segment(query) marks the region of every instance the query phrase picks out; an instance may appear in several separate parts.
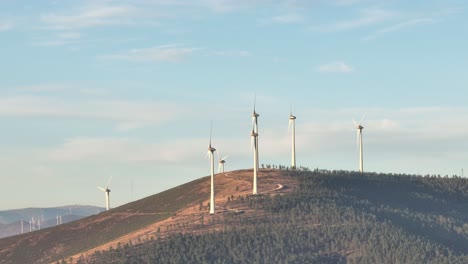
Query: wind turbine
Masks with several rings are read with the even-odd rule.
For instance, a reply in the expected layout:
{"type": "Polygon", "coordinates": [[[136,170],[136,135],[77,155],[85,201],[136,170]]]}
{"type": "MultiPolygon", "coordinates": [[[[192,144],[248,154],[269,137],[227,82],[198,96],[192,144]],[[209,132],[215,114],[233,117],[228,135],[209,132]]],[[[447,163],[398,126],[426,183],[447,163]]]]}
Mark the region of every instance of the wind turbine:
{"type": "Polygon", "coordinates": [[[224,168],[226,160],[229,156],[228,155],[224,157],[221,159],[219,159],[219,151],[218,154],[219,163],[218,168],[218,173],[224,173],[224,168]]]}
{"type": "Polygon", "coordinates": [[[258,134],[257,132],[256,134],[254,129],[252,129],[251,136],[251,149],[253,145],[254,155],[254,165],[253,169],[254,173],[253,180],[253,194],[256,195],[257,193],[257,185],[258,157],[258,151],[257,147],[258,139],[258,134]]]}
{"type": "Polygon", "coordinates": [[[215,205],[214,182],[214,153],[216,150],[216,149],[212,147],[211,142],[212,126],[211,124],[210,130],[210,134],[209,145],[208,149],[207,156],[209,155],[210,160],[211,176],[211,185],[210,204],[210,214],[214,214],[215,212],[215,205]]]}
{"type": "Polygon", "coordinates": [[[353,119],[353,121],[356,127],[357,131],[357,145],[359,149],[359,170],[362,174],[363,172],[363,148],[362,133],[362,129],[364,128],[361,124],[366,114],[364,114],[359,123],[355,123],[357,122],[353,119]]]}
{"type": "Polygon", "coordinates": [[[259,167],[258,148],[258,134],[259,136],[258,129],[258,119],[259,115],[256,111],[256,95],[254,98],[254,105],[253,112],[252,116],[253,126],[251,134],[251,144],[253,141],[254,149],[254,165],[253,186],[253,194],[256,195],[257,193],[257,175],[259,167]]]}
{"type": "MultiPolygon", "coordinates": [[[[111,176],[107,184],[105,189],[101,187],[99,187],[97,188],[105,192],[106,198],[106,210],[109,210],[110,208],[110,201],[109,194],[111,190],[109,188],[110,183],[112,179],[112,176],[111,176]]],[[[71,211],[71,208],[70,209],[71,211]]]]}
{"type": "Polygon", "coordinates": [[[291,129],[292,135],[292,155],[291,166],[294,170],[296,167],[296,160],[295,141],[295,122],[296,116],[292,115],[292,106],[289,118],[289,129],[291,129]]]}

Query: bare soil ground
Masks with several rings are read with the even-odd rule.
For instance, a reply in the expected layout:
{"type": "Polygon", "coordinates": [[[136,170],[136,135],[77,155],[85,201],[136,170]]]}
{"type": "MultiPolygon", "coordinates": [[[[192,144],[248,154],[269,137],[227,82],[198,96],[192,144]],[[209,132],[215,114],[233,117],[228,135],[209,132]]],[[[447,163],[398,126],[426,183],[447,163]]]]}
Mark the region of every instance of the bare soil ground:
{"type": "MultiPolygon", "coordinates": [[[[128,243],[137,244],[142,243],[152,238],[160,237],[165,237],[173,233],[203,233],[215,230],[222,230],[223,226],[220,224],[215,224],[209,220],[215,217],[219,219],[228,213],[254,214],[257,216],[263,212],[255,212],[249,208],[228,203],[229,198],[248,195],[252,194],[253,170],[242,170],[240,171],[228,172],[215,175],[215,189],[216,211],[216,215],[210,215],[208,206],[209,200],[209,195],[207,195],[206,200],[202,202],[202,206],[194,203],[176,212],[157,212],[160,213],[171,213],[174,215],[162,221],[155,222],[141,229],[132,232],[97,247],[76,254],[67,258],[72,257],[75,261],[82,257],[86,258],[98,250],[106,250],[111,247],[116,248],[120,244],[122,245],[128,243]]],[[[291,177],[284,177],[284,171],[270,169],[260,169],[257,180],[258,184],[258,193],[271,195],[287,193],[293,190],[297,187],[297,180],[291,177]]],[[[210,193],[210,181],[208,180],[203,182],[198,186],[201,193],[210,193]]],[[[119,213],[119,218],[131,217],[135,213],[128,213],[127,217],[123,213],[119,213]]]]}

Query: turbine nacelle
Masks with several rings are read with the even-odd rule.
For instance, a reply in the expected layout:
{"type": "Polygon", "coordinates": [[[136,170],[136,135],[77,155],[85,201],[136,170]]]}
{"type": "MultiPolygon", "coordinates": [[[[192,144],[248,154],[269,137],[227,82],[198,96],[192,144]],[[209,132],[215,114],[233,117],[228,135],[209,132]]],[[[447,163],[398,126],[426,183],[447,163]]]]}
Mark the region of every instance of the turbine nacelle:
{"type": "Polygon", "coordinates": [[[296,116],[293,116],[292,113],[289,117],[290,120],[295,120],[296,118],[296,116]]]}
{"type": "Polygon", "coordinates": [[[108,193],[112,191],[108,188],[105,188],[99,187],[97,188],[107,193],[108,193]]]}
{"type": "Polygon", "coordinates": [[[211,152],[212,153],[216,151],[217,150],[210,145],[208,148],[208,152],[211,152]]]}

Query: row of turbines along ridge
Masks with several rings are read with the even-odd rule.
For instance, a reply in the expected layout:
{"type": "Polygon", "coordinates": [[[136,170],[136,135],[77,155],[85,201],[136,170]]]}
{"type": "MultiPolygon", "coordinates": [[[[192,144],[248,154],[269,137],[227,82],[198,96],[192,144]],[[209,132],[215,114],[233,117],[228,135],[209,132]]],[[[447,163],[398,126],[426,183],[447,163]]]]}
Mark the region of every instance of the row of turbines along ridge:
{"type": "MultiPolygon", "coordinates": [[[[31,217],[29,221],[22,219],[18,222],[20,222],[20,229],[19,234],[24,234],[22,233],[28,232],[27,229],[27,225],[29,224],[29,232],[34,232],[32,231],[41,230],[42,226],[47,226],[46,220],[44,220],[44,215],[41,215],[37,217],[31,216],[31,217]]],[[[60,225],[64,223],[62,219],[63,215],[58,213],[57,212],[56,221],[56,225],[60,225]]],[[[70,207],[70,211],[69,215],[72,215],[71,209],[70,207]]],[[[48,225],[50,226],[50,222],[48,225]]]]}
{"type": "MultiPolygon", "coordinates": [[[[251,149],[253,149],[253,174],[252,195],[258,195],[257,186],[257,181],[259,166],[259,139],[258,120],[259,114],[256,110],[255,101],[254,99],[254,103],[252,117],[251,144],[251,149]]],[[[214,176],[214,153],[216,150],[212,145],[211,138],[212,140],[212,123],[210,129],[210,135],[207,155],[210,160],[211,181],[210,204],[210,214],[215,214],[215,199],[214,176]]],[[[296,125],[295,127],[296,116],[292,112],[292,106],[291,108],[289,118],[289,129],[291,133],[291,168],[296,169],[296,140],[295,136],[296,132],[296,125]]],[[[357,145],[359,152],[359,172],[364,173],[363,164],[363,147],[362,132],[363,128],[362,124],[365,114],[358,123],[353,118],[353,121],[357,130],[357,145]]],[[[224,173],[224,166],[228,156],[226,156],[219,160],[218,173],[224,173]]]]}
{"type": "MultiPolygon", "coordinates": [[[[257,180],[259,168],[259,132],[258,119],[260,115],[256,110],[255,99],[254,102],[252,117],[251,144],[251,148],[253,151],[253,186],[252,195],[258,195],[257,184],[257,180]]],[[[215,214],[215,199],[214,178],[215,172],[214,153],[216,150],[212,145],[211,138],[212,140],[212,124],[210,130],[210,135],[207,156],[210,160],[211,181],[210,196],[210,214],[215,214]]],[[[295,136],[296,132],[296,127],[295,125],[296,117],[292,114],[292,106],[289,117],[289,129],[291,133],[291,144],[292,148],[291,153],[291,168],[296,169],[296,140],[295,136]]],[[[353,118],[353,121],[357,129],[357,143],[359,151],[359,171],[363,173],[363,150],[362,131],[364,127],[362,125],[365,115],[364,115],[358,124],[353,118]]],[[[98,187],[105,195],[105,200],[106,210],[110,210],[110,191],[109,187],[112,179],[112,175],[105,186],[105,187],[98,187]]],[[[218,153],[218,173],[224,173],[226,160],[229,156],[220,158],[218,153]]]]}

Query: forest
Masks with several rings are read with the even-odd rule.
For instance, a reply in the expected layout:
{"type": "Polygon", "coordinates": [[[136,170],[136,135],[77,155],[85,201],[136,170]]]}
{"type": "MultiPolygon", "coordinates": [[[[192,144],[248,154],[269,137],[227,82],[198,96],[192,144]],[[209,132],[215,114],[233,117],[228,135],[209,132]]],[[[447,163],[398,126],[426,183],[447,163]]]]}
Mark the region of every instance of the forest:
{"type": "MultiPolygon", "coordinates": [[[[154,236],[140,243],[123,244],[105,251],[97,251],[92,256],[79,258],[76,263],[286,263],[468,263],[468,180],[460,177],[422,176],[395,174],[362,173],[346,171],[311,170],[304,168],[294,170],[284,167],[278,167],[284,170],[283,176],[296,178],[300,184],[290,192],[283,194],[229,197],[228,204],[241,205],[254,210],[255,214],[232,213],[212,216],[207,215],[202,223],[207,231],[198,233],[200,226],[187,224],[184,232],[174,232],[166,236],[154,236]]],[[[73,260],[63,260],[56,263],[68,263],[73,260]]]]}

